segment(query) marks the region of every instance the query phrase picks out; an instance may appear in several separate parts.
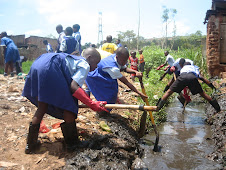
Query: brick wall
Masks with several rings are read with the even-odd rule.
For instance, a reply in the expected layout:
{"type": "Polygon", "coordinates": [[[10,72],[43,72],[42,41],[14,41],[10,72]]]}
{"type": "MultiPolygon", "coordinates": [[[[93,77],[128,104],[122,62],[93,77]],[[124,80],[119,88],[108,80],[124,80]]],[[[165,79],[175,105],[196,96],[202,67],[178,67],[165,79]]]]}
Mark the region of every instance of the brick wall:
{"type": "Polygon", "coordinates": [[[225,72],[226,70],[226,65],[220,64],[220,25],[220,20],[218,15],[211,15],[209,18],[207,26],[207,30],[206,47],[207,65],[208,71],[211,77],[218,76],[222,75],[221,74],[221,72],[225,72]]]}

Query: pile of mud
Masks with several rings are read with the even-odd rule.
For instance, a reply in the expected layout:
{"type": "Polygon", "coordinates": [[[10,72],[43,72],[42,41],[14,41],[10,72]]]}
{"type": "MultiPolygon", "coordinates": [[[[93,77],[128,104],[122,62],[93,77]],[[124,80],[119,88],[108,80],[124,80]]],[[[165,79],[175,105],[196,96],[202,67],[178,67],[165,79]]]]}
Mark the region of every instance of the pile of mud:
{"type": "Polygon", "coordinates": [[[211,126],[212,134],[212,138],[214,142],[215,146],[215,152],[214,152],[208,156],[209,158],[210,159],[218,162],[221,164],[223,164],[223,167],[226,167],[226,125],[226,90],[225,83],[221,83],[220,85],[220,89],[218,90],[222,91],[217,95],[215,95],[215,97],[217,100],[221,108],[221,112],[217,113],[216,112],[211,105],[208,104],[206,109],[207,117],[207,124],[208,122],[211,126]]]}
{"type": "MultiPolygon", "coordinates": [[[[136,165],[133,164],[134,160],[141,157],[143,153],[143,150],[139,148],[138,140],[137,136],[137,132],[132,129],[127,123],[121,115],[112,114],[100,119],[106,122],[111,129],[112,133],[104,135],[94,135],[90,141],[89,139],[89,144],[88,148],[84,148],[83,150],[77,151],[73,153],[70,158],[67,159],[64,169],[131,169],[132,166],[137,167],[142,165],[142,162],[136,161],[136,165]]],[[[142,166],[138,168],[143,168],[142,166]]]]}

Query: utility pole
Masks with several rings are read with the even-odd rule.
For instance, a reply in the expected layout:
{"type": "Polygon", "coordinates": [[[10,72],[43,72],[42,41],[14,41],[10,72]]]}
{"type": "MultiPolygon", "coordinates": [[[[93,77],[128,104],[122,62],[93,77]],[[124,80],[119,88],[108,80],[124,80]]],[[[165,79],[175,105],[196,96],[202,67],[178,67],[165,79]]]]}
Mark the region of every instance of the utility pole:
{"type": "Polygon", "coordinates": [[[102,45],[103,39],[102,25],[102,12],[99,12],[98,21],[98,40],[97,44],[98,44],[102,45]]]}
{"type": "Polygon", "coordinates": [[[139,38],[140,24],[140,0],[138,0],[138,5],[139,11],[138,18],[139,16],[138,21],[138,29],[137,42],[137,50],[139,50],[139,38]]]}

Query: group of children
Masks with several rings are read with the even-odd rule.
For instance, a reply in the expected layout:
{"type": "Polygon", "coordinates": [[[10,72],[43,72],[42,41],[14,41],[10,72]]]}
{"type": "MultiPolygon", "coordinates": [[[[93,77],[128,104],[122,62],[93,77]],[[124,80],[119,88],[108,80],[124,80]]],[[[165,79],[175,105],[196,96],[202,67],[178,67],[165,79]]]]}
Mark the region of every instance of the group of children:
{"type": "MultiPolygon", "coordinates": [[[[143,53],[142,55],[143,51],[141,50],[139,50],[139,55],[140,53],[139,60],[136,56],[136,52],[134,51],[132,51],[130,52],[131,56],[129,58],[130,68],[134,70],[138,71],[138,70],[143,73],[144,72],[144,68],[145,64],[143,53]]],[[[136,81],[135,80],[136,75],[135,74],[131,74],[131,77],[132,81],[136,81]]]]}
{"type": "Polygon", "coordinates": [[[186,88],[190,90],[193,95],[199,94],[213,106],[217,113],[218,112],[222,111],[216,99],[212,98],[204,92],[198,80],[200,79],[201,80],[209,86],[214,89],[216,89],[211,82],[210,82],[206,79],[200,74],[199,69],[196,65],[194,65],[193,61],[189,59],[180,58],[175,61],[174,60],[172,56],[171,55],[170,56],[168,51],[163,52],[167,58],[166,59],[165,63],[158,67],[157,70],[158,70],[164,66],[168,63],[169,64],[166,68],[165,71],[166,71],[160,79],[161,81],[165,75],[168,74],[175,74],[171,81],[167,85],[164,90],[165,94],[159,100],[157,104],[157,111],[161,109],[164,105],[169,96],[176,92],[180,95],[178,99],[184,104],[186,100],[181,94],[181,91],[186,88]]]}

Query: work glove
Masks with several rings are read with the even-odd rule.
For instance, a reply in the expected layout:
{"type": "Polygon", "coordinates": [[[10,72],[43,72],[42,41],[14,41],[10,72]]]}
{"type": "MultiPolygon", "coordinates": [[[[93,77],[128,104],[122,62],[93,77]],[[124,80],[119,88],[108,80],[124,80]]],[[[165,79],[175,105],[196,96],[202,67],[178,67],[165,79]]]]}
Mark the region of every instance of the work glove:
{"type": "Polygon", "coordinates": [[[165,69],[164,67],[164,71],[166,71],[170,66],[169,64],[165,69]]]}
{"type": "Polygon", "coordinates": [[[175,72],[176,69],[175,66],[172,66],[170,69],[171,72],[175,72]]]}
{"type": "Polygon", "coordinates": [[[99,111],[104,111],[109,112],[108,110],[104,108],[104,105],[108,103],[105,101],[95,101],[91,100],[89,96],[87,94],[82,88],[78,88],[73,94],[73,96],[89,107],[93,110],[96,111],[101,112],[99,111]]]}
{"type": "Polygon", "coordinates": [[[157,67],[156,71],[157,70],[158,70],[164,66],[164,64],[160,65],[162,66],[157,67]]]}

